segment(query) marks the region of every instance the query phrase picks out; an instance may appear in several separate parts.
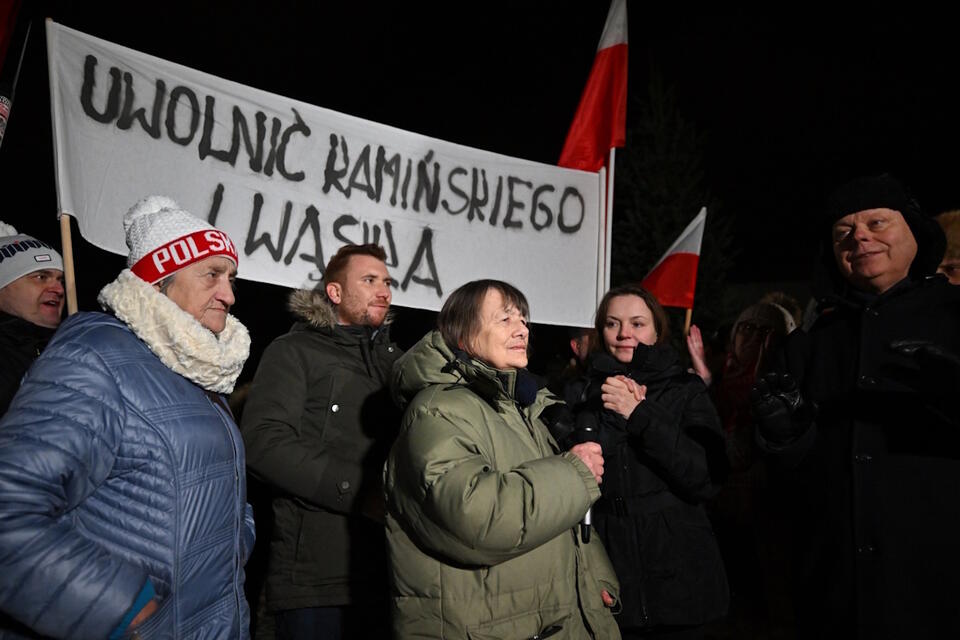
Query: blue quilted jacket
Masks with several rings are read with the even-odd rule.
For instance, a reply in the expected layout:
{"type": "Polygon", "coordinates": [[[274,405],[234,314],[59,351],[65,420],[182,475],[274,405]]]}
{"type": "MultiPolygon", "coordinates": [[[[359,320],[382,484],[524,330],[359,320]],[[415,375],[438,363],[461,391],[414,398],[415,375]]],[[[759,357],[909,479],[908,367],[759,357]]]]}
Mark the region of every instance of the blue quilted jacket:
{"type": "Polygon", "coordinates": [[[106,638],[118,625],[149,578],[160,600],[160,609],[136,631],[140,638],[249,638],[249,614],[243,591],[243,567],[254,542],[253,514],[246,502],[243,442],[230,413],[202,389],[165,366],[125,324],[104,313],[82,313],[67,319],[25,378],[22,388],[0,423],[0,608],[43,634],[58,638],[106,638]]]}

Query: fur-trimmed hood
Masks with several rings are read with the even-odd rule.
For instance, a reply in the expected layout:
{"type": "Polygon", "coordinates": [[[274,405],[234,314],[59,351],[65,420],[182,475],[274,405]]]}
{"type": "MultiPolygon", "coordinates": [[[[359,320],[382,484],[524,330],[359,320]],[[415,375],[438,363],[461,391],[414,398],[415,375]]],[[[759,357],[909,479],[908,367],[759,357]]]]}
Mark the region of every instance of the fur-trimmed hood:
{"type": "Polygon", "coordinates": [[[207,390],[223,394],[231,392],[249,354],[250,338],[248,331],[234,316],[228,314],[225,328],[217,337],[166,296],[156,291],[154,287],[133,274],[129,269],[124,269],[115,280],[101,290],[98,300],[103,307],[110,310],[136,334],[167,367],[207,390]]]}
{"type": "MultiPolygon", "coordinates": [[[[301,289],[293,291],[288,298],[288,308],[298,320],[302,321],[315,328],[331,328],[337,326],[335,305],[329,299],[325,291],[319,287],[315,289],[301,289]]],[[[382,325],[386,327],[393,322],[394,312],[391,306],[382,325]]]]}

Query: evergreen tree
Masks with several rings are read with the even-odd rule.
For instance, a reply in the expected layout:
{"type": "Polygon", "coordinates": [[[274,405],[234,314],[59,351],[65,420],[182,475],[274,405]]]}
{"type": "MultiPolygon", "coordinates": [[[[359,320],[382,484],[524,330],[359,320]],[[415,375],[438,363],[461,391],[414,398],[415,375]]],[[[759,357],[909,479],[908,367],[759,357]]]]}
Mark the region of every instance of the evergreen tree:
{"type": "MultiPolygon", "coordinates": [[[[631,120],[628,124],[626,147],[618,151],[616,159],[611,285],[640,282],[704,205],[709,208],[699,264],[693,321],[706,329],[714,329],[727,318],[729,311],[723,307],[723,291],[728,270],[732,264],[734,247],[730,220],[705,183],[702,165],[703,138],[693,124],[684,119],[678,107],[674,88],[668,85],[655,73],[644,96],[631,97],[631,120]]],[[[685,310],[669,309],[674,335],[681,333],[685,310]]]]}

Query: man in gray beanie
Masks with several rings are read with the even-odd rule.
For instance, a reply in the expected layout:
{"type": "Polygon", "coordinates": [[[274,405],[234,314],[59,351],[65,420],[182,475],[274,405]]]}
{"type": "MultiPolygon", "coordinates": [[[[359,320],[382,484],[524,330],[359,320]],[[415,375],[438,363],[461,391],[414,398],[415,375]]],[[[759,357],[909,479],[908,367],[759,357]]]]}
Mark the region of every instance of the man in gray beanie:
{"type": "Polygon", "coordinates": [[[108,313],[78,313],[67,319],[28,373],[0,424],[0,609],[36,632],[56,638],[199,638],[243,640],[249,637],[249,613],[243,590],[245,564],[254,543],[253,516],[246,499],[243,441],[223,396],[231,391],[249,352],[250,339],[245,327],[230,314],[239,255],[228,235],[188,213],[167,197],[152,196],[139,201],[124,217],[129,267],[101,291],[99,301],[108,313]]]}
{"type": "Polygon", "coordinates": [[[780,465],[783,504],[793,511],[793,534],[797,557],[797,619],[801,638],[960,638],[960,615],[956,600],[960,587],[960,343],[960,291],[936,272],[946,246],[942,232],[898,181],[885,175],[855,180],[837,189],[827,203],[823,229],[823,282],[833,285],[821,301],[821,314],[809,331],[797,330],[787,339],[779,367],[756,384],[752,397],[759,442],[780,465]]]}
{"type": "Polygon", "coordinates": [[[18,388],[23,375],[47,344],[60,323],[64,302],[63,267],[61,255],[49,244],[25,234],[18,234],[13,227],[0,222],[0,357],[4,365],[0,368],[0,417],[5,412],[18,388]]]}

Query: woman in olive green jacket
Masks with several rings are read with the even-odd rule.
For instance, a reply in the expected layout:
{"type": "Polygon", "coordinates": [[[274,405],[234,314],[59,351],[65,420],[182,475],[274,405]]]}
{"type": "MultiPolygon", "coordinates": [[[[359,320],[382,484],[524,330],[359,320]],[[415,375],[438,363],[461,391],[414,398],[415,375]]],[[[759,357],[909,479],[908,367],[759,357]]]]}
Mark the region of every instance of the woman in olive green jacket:
{"type": "Polygon", "coordinates": [[[438,316],[439,330],[427,335],[394,365],[392,388],[396,400],[406,407],[401,430],[386,464],[385,478],[388,506],[387,523],[392,582],[394,631],[397,638],[468,638],[474,640],[620,638],[611,610],[615,606],[619,587],[602,546],[596,539],[584,544],[576,526],[599,494],[602,460],[599,444],[584,443],[562,454],[540,418],[541,411],[556,400],[540,390],[525,371],[528,306],[521,292],[503,282],[485,280],[466,284],[451,295],[438,316]]]}

